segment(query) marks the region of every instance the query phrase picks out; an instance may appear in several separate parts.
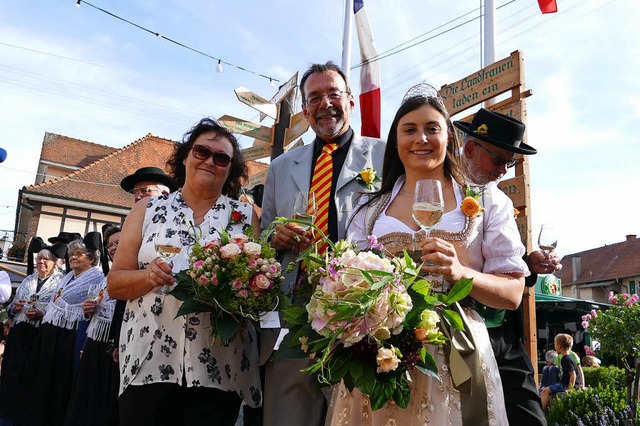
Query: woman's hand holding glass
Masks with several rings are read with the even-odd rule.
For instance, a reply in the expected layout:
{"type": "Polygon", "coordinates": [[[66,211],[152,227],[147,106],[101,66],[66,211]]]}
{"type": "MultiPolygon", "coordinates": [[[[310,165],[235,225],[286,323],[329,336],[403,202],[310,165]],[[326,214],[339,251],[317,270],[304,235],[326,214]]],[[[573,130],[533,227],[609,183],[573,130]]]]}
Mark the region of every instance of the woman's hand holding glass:
{"type": "Polygon", "coordinates": [[[427,237],[421,243],[421,247],[422,255],[421,259],[424,263],[422,270],[427,273],[440,275],[448,282],[454,283],[467,276],[465,267],[460,262],[455,247],[451,243],[439,238],[431,237],[427,237]]]}
{"type": "Polygon", "coordinates": [[[170,286],[172,286],[175,282],[174,276],[172,270],[173,264],[166,261],[161,257],[156,257],[149,265],[145,271],[147,272],[147,282],[151,284],[157,294],[166,294],[170,286]]]}

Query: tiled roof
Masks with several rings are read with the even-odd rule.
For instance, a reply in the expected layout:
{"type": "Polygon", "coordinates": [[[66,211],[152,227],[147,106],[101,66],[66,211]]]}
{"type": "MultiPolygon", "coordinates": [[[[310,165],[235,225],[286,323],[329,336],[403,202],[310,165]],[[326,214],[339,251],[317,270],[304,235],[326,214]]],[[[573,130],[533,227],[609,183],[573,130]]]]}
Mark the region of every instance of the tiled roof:
{"type": "Polygon", "coordinates": [[[618,278],[623,278],[636,276],[640,275],[640,239],[637,239],[635,235],[629,235],[626,241],[589,250],[569,255],[563,257],[561,262],[563,267],[559,274],[563,284],[579,284],[608,281],[618,278]],[[580,274],[575,282],[573,282],[573,263],[572,258],[580,256],[580,274]]]}
{"type": "MultiPolygon", "coordinates": [[[[148,134],[142,138],[120,149],[110,148],[112,153],[101,157],[96,161],[60,179],[53,180],[22,188],[27,192],[51,196],[71,200],[77,200],[111,206],[130,208],[133,203],[132,196],[120,189],[120,182],[124,177],[133,173],[141,167],[154,166],[162,168],[168,171],[165,164],[173,151],[174,142],[170,140],[148,134]]],[[[255,174],[267,169],[269,165],[253,161],[248,161],[249,175],[255,174]]],[[[68,151],[66,147],[60,151],[68,151]]]]}
{"type": "Polygon", "coordinates": [[[111,153],[116,152],[116,148],[106,146],[69,137],[48,132],[45,132],[41,153],[40,161],[46,161],[76,167],[84,167],[111,153]]]}
{"type": "Polygon", "coordinates": [[[63,198],[126,208],[130,208],[133,203],[132,196],[120,188],[120,182],[126,176],[131,174],[141,167],[154,166],[165,169],[165,163],[173,151],[173,141],[148,134],[142,138],[118,150],[113,149],[111,153],[72,173],[62,178],[23,188],[29,192],[63,198]]]}

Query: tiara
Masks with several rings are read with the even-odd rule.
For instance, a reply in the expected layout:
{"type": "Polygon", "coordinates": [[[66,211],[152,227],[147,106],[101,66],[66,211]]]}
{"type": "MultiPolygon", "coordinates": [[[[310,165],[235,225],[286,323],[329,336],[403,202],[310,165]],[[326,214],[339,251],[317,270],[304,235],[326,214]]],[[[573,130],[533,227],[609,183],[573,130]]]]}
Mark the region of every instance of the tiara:
{"type": "Polygon", "coordinates": [[[431,98],[435,100],[440,104],[444,106],[444,101],[439,95],[437,89],[425,82],[422,82],[415,85],[408,90],[404,96],[402,100],[402,104],[411,99],[420,97],[427,98],[431,98]]]}

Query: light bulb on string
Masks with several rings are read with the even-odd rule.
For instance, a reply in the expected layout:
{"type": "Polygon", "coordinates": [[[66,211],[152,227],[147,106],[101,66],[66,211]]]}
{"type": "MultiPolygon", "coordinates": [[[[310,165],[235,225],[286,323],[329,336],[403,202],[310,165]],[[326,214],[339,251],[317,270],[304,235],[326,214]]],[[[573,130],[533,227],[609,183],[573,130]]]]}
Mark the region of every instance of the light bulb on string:
{"type": "Polygon", "coordinates": [[[270,82],[270,85],[273,89],[276,86],[275,81],[271,78],[269,78],[270,82]]]}
{"type": "Polygon", "coordinates": [[[76,5],[75,4],[76,8],[80,8],[81,4],[81,0],[77,0],[76,5]]]}
{"type": "Polygon", "coordinates": [[[162,38],[162,35],[158,32],[156,32],[155,35],[157,38],[162,38]]]}
{"type": "Polygon", "coordinates": [[[221,60],[218,60],[218,62],[216,66],[216,70],[218,73],[222,73],[223,69],[223,67],[221,63],[221,60]]]}

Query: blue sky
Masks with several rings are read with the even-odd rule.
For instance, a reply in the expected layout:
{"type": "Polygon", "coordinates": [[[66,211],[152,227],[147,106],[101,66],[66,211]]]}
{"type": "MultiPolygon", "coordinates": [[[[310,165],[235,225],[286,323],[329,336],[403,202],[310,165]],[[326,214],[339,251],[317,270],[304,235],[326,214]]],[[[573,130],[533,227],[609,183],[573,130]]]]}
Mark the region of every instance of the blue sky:
{"type": "MultiPolygon", "coordinates": [[[[216,62],[141,31],[85,5],[76,9],[74,0],[41,1],[4,0],[0,20],[0,145],[10,153],[0,168],[0,229],[13,229],[18,188],[33,183],[43,137],[46,131],[120,148],[149,133],[176,140],[200,117],[230,115],[257,122],[257,113],[237,100],[232,90],[242,85],[269,99],[276,91],[267,80],[225,65],[223,73],[215,73],[216,62]]],[[[559,14],[541,15],[535,0],[497,1],[497,59],[519,49],[525,57],[526,85],[534,94],[528,100],[528,142],[540,151],[530,161],[533,232],[536,236],[542,223],[552,222],[558,230],[560,255],[623,241],[626,234],[640,234],[640,198],[633,193],[640,180],[637,124],[640,120],[640,46],[640,30],[634,19],[640,13],[640,3],[634,0],[558,0],[559,14]]],[[[302,73],[310,63],[332,60],[340,64],[344,5],[338,0],[317,2],[263,1],[95,0],[91,3],[225,61],[285,81],[296,71],[302,73]]],[[[384,135],[406,89],[424,80],[439,88],[481,68],[478,19],[381,61],[384,135]]],[[[365,5],[379,53],[385,51],[472,11],[456,24],[477,16],[478,1],[395,0],[366,0],[365,5]]],[[[359,71],[350,72],[353,89],[358,94],[359,71]]],[[[359,57],[354,31],[353,64],[359,57]]],[[[359,130],[358,111],[353,118],[354,129],[359,130]]]]}

